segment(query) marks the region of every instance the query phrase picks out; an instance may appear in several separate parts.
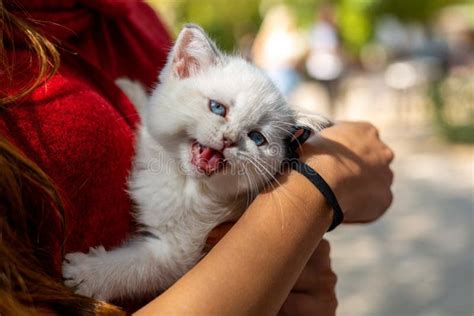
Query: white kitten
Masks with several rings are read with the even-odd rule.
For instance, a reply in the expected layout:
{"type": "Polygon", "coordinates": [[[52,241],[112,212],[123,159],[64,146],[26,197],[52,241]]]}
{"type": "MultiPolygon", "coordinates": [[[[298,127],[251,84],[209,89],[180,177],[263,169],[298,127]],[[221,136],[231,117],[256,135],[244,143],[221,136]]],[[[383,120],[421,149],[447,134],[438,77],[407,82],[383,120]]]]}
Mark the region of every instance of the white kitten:
{"type": "MultiPolygon", "coordinates": [[[[105,300],[127,297],[137,297],[165,290],[200,260],[207,235],[217,225],[227,220],[238,218],[261,188],[270,182],[279,170],[286,153],[284,140],[288,137],[290,128],[296,124],[297,117],[279,92],[263,72],[241,58],[222,55],[199,27],[189,24],[181,32],[168,58],[168,62],[160,75],[160,83],[153,93],[147,105],[141,110],[142,124],[138,131],[136,155],[129,181],[129,192],[137,207],[136,218],[141,230],[121,247],[107,251],[101,246],[86,253],[72,253],[67,255],[63,267],[66,285],[76,288],[77,293],[105,300]]],[[[322,117],[304,115],[301,120],[316,130],[330,123],[322,117]]],[[[135,101],[144,99],[139,93],[135,101]]]]}

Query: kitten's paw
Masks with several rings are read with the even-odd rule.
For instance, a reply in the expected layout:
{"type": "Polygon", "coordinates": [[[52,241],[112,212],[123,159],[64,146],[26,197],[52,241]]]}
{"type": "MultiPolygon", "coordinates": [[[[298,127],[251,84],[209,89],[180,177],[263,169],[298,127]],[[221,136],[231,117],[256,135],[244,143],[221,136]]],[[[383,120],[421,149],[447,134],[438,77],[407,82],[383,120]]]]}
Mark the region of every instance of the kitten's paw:
{"type": "Polygon", "coordinates": [[[98,289],[100,289],[100,281],[101,277],[97,257],[99,255],[106,252],[102,246],[94,249],[92,247],[88,254],[78,252],[67,254],[63,263],[62,270],[65,285],[74,289],[76,293],[91,297],[95,297],[98,298],[98,289]]]}
{"type": "Polygon", "coordinates": [[[100,246],[94,247],[90,247],[89,252],[90,255],[98,256],[103,255],[107,252],[106,251],[105,249],[101,244],[100,246]]]}

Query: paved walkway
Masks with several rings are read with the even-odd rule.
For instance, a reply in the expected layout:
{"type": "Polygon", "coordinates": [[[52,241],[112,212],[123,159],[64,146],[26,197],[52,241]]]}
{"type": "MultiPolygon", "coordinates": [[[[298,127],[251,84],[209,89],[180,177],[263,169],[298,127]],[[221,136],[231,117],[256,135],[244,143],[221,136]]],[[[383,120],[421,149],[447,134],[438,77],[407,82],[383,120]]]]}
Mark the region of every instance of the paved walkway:
{"type": "MultiPolygon", "coordinates": [[[[340,117],[374,119],[381,129],[381,135],[395,150],[397,156],[393,165],[395,175],[394,190],[394,202],[388,213],[375,224],[346,226],[327,235],[332,245],[333,266],[339,277],[337,289],[339,300],[338,316],[474,316],[474,209],[474,147],[449,145],[437,140],[429,125],[418,121],[414,124],[398,123],[398,116],[374,100],[356,108],[356,117],[347,114],[355,112],[352,104],[340,117]]],[[[373,89],[377,94],[381,90],[373,89]]],[[[370,95],[364,99],[370,100],[370,95]]]]}
{"type": "Polygon", "coordinates": [[[361,315],[404,316],[426,315],[435,316],[465,316],[474,315],[473,294],[474,275],[473,196],[473,150],[465,148],[452,150],[448,147],[429,150],[418,148],[415,143],[408,146],[395,146],[398,153],[394,166],[395,175],[394,192],[395,200],[389,212],[378,222],[370,225],[345,227],[329,235],[333,245],[333,265],[339,276],[338,289],[340,304],[338,315],[356,316],[361,315]]]}

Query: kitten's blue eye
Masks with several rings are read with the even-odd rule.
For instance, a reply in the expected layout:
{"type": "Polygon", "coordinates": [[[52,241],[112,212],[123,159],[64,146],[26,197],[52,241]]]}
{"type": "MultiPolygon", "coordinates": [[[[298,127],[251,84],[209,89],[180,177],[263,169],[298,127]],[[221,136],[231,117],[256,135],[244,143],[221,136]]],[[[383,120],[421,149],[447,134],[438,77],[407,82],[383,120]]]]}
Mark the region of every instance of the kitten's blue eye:
{"type": "Polygon", "coordinates": [[[267,141],[263,135],[259,132],[255,131],[253,131],[248,134],[248,137],[258,146],[264,145],[267,141]]]}
{"type": "Polygon", "coordinates": [[[209,103],[209,107],[210,111],[217,115],[224,117],[225,117],[226,113],[226,107],[216,101],[212,100],[210,100],[209,103]]]}

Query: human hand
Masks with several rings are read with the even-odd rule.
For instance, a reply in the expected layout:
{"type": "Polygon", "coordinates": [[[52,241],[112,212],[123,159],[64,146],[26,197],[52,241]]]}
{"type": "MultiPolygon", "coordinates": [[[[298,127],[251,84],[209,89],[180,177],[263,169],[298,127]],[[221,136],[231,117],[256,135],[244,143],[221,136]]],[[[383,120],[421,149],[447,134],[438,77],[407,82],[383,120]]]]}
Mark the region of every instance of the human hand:
{"type": "Polygon", "coordinates": [[[393,196],[390,188],[393,180],[393,174],[389,167],[394,155],[390,148],[380,140],[377,129],[369,123],[357,122],[339,122],[333,126],[323,130],[315,137],[310,138],[302,147],[301,160],[317,171],[326,180],[333,190],[345,215],[344,222],[370,222],[380,217],[388,208],[392,202],[393,196]]]}
{"type": "Polygon", "coordinates": [[[300,275],[294,287],[280,310],[279,315],[289,315],[293,316],[304,315],[321,315],[328,316],[335,315],[337,304],[335,289],[337,278],[336,274],[331,270],[330,253],[330,248],[328,240],[322,239],[320,243],[300,275]]]}

